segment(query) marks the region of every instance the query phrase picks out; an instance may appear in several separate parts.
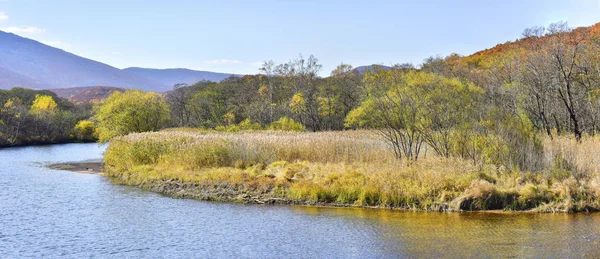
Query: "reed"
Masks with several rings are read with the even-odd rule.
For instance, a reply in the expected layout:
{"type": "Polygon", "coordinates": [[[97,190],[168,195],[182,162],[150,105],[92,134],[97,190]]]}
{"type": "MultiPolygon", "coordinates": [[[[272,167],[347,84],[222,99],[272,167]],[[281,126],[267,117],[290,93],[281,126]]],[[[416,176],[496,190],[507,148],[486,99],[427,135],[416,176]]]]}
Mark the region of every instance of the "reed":
{"type": "Polygon", "coordinates": [[[600,160],[596,154],[600,147],[600,138],[587,136],[580,144],[570,137],[544,138],[545,169],[538,172],[524,172],[490,164],[481,166],[458,158],[443,158],[428,154],[418,161],[396,160],[387,143],[373,131],[322,132],[318,133],[278,131],[245,131],[234,133],[191,130],[170,130],[161,132],[132,134],[112,140],[105,154],[106,169],[109,176],[121,183],[140,187],[172,196],[198,199],[266,203],[285,203],[342,206],[359,206],[430,210],[482,210],[493,209],[516,210],[533,210],[545,212],[560,212],[599,210],[600,206],[600,178],[598,171],[600,160]]]}

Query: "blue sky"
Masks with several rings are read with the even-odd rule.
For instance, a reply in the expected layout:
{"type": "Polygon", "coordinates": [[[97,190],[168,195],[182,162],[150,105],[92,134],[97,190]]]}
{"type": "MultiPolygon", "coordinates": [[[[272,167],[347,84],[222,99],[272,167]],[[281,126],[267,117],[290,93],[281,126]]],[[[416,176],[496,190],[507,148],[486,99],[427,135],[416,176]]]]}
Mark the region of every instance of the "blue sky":
{"type": "Polygon", "coordinates": [[[313,0],[267,1],[135,0],[104,0],[100,1],[62,0],[0,0],[0,30],[13,32],[119,68],[133,66],[159,68],[185,67],[193,69],[235,73],[257,73],[261,61],[273,59],[277,64],[295,58],[298,54],[315,55],[324,66],[322,74],[326,74],[342,62],[356,66],[376,63],[387,64],[410,62],[417,64],[430,55],[446,55],[452,53],[467,54],[518,38],[525,28],[564,20],[574,27],[591,25],[600,21],[600,0],[511,0],[499,1],[465,0],[393,1],[313,0]]]}

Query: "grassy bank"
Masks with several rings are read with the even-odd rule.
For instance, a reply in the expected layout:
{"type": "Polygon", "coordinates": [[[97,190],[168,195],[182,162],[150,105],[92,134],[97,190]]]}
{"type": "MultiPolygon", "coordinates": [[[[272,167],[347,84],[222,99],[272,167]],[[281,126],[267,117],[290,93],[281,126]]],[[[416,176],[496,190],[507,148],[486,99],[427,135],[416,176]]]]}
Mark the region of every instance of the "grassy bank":
{"type": "Polygon", "coordinates": [[[587,137],[580,144],[568,137],[544,139],[545,169],[538,172],[522,172],[492,165],[482,165],[454,158],[447,159],[434,156],[432,152],[427,152],[417,161],[396,161],[385,141],[373,132],[359,131],[308,133],[265,131],[255,132],[221,133],[186,130],[172,130],[163,132],[134,134],[113,139],[105,153],[106,173],[120,183],[139,187],[171,196],[207,200],[345,206],[360,206],[428,210],[483,210],[496,209],[550,212],[592,211],[600,209],[600,160],[597,152],[600,148],[600,137],[587,137]]]}

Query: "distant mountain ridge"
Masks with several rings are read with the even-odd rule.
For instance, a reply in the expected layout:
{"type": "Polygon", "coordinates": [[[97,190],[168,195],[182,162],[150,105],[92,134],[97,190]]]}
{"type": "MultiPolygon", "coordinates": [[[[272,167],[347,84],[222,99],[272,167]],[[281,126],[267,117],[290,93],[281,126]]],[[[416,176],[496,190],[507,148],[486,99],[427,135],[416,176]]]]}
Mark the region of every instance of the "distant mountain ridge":
{"type": "Polygon", "coordinates": [[[171,87],[176,84],[181,83],[190,84],[190,85],[204,80],[218,82],[232,76],[238,76],[240,75],[232,74],[204,71],[193,70],[182,68],[160,69],[133,67],[122,69],[129,73],[152,80],[171,87]]]}
{"type": "Polygon", "coordinates": [[[0,68],[12,72],[12,81],[4,83],[3,88],[8,88],[16,86],[22,86],[40,88],[59,88],[96,85],[104,85],[119,86],[129,88],[138,88],[159,89],[161,85],[150,80],[130,74],[114,67],[69,53],[60,49],[49,46],[36,41],[0,31],[0,68]],[[33,86],[24,85],[32,82],[22,80],[25,78],[31,78],[37,84],[33,86]]]}
{"type": "Polygon", "coordinates": [[[154,69],[130,68],[122,70],[100,62],[78,56],[60,49],[49,46],[39,42],[10,33],[0,31],[0,89],[7,89],[19,86],[40,89],[52,89],[101,85],[161,92],[170,90],[175,83],[186,83],[190,84],[204,80],[219,81],[232,75],[230,74],[182,69],[154,69]]]}
{"type": "Polygon", "coordinates": [[[4,68],[0,67],[0,89],[5,89],[6,87],[1,86],[16,86],[25,85],[32,88],[44,88],[46,85],[34,79],[29,77],[9,70],[4,68]],[[15,83],[18,82],[18,84],[15,83]]]}
{"type": "MultiPolygon", "coordinates": [[[[202,81],[211,81],[218,82],[233,76],[242,76],[234,74],[192,70],[183,68],[161,69],[134,67],[119,69],[106,64],[82,57],[42,43],[10,33],[0,31],[0,89],[9,89],[15,87],[24,87],[36,89],[51,89],[66,98],[78,101],[101,99],[109,92],[107,87],[113,87],[121,89],[140,89],[146,91],[165,92],[173,89],[174,84],[183,83],[190,85],[202,81]]],[[[376,66],[385,69],[390,67],[375,65],[357,67],[356,71],[363,73],[368,70],[374,70],[376,66]]]]}
{"type": "Polygon", "coordinates": [[[374,65],[361,66],[354,68],[354,70],[362,74],[363,74],[367,71],[375,72],[376,71],[379,69],[385,70],[389,70],[393,68],[383,65],[372,64],[374,65]]]}

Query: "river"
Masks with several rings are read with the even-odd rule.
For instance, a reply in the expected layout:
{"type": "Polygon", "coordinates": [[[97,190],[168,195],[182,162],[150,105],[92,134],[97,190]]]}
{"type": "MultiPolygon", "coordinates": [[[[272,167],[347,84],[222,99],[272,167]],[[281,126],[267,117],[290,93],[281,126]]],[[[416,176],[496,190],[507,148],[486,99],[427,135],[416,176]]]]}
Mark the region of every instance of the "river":
{"type": "Polygon", "coordinates": [[[0,258],[45,257],[85,258],[89,257],[110,258],[343,258],[485,257],[490,258],[518,257],[553,258],[579,257],[600,258],[600,214],[461,213],[436,213],[359,209],[230,204],[174,199],[130,187],[114,185],[107,177],[47,169],[45,165],[53,163],[99,159],[105,147],[94,144],[69,144],[37,147],[0,149],[0,258]]]}

